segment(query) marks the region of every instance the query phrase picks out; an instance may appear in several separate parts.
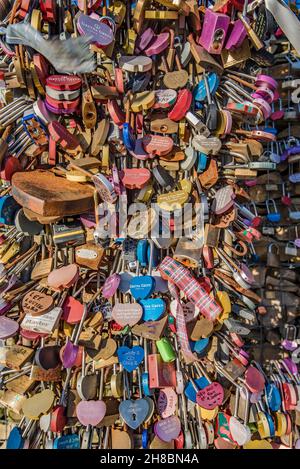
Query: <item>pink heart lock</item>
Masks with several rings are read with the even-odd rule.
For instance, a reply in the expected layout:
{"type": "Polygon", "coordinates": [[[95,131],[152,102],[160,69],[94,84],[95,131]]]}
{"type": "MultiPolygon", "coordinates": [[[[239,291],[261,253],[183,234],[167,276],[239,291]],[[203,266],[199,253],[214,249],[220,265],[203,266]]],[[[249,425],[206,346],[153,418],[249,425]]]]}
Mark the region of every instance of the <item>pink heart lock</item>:
{"type": "Polygon", "coordinates": [[[154,431],[155,435],[163,441],[165,442],[169,442],[177,438],[179,435],[181,431],[181,423],[178,417],[173,415],[164,419],[162,419],[155,423],[154,427],[154,431]]]}
{"type": "Polygon", "coordinates": [[[197,404],[202,407],[208,410],[212,410],[223,403],[224,395],[224,388],[217,382],[213,382],[207,386],[203,389],[198,391],[196,396],[197,404]]]}
{"type": "Polygon", "coordinates": [[[19,329],[19,324],[15,321],[11,319],[4,316],[3,316],[1,317],[0,318],[0,339],[4,340],[14,336],[18,331],[19,329]]]}
{"type": "Polygon", "coordinates": [[[135,54],[139,54],[146,49],[153,40],[155,36],[155,34],[153,30],[149,26],[142,34],[137,37],[135,44],[135,54]]]}
{"type": "Polygon", "coordinates": [[[77,404],[76,409],[76,414],[78,419],[82,425],[86,426],[90,425],[94,427],[102,421],[106,413],[106,403],[101,400],[95,401],[91,400],[89,401],[81,401],[77,404]]]}
{"type": "Polygon", "coordinates": [[[159,54],[165,50],[169,45],[170,34],[167,32],[164,33],[158,34],[158,35],[154,37],[150,43],[144,51],[144,54],[150,57],[150,56],[159,54]]]}
{"type": "Polygon", "coordinates": [[[69,265],[62,267],[58,269],[54,269],[48,276],[47,280],[48,284],[51,288],[60,290],[64,288],[68,288],[76,283],[79,275],[79,267],[75,264],[69,264],[69,265]]]}
{"type": "Polygon", "coordinates": [[[112,311],[112,317],[120,326],[124,327],[128,325],[132,326],[138,323],[142,317],[143,313],[143,309],[141,305],[137,303],[116,303],[112,311]]]}
{"type": "Polygon", "coordinates": [[[265,384],[265,379],[261,372],[256,368],[255,367],[250,365],[247,369],[245,373],[245,377],[247,386],[250,390],[251,392],[258,393],[262,391],[263,391],[265,384]]]}
{"type": "Polygon", "coordinates": [[[102,296],[107,299],[111,298],[116,292],[119,286],[121,279],[120,275],[117,273],[113,274],[107,278],[103,286],[102,292],[102,296]]]}
{"type": "Polygon", "coordinates": [[[136,168],[128,169],[129,168],[125,169],[121,172],[121,178],[122,182],[126,188],[131,189],[141,189],[147,184],[151,177],[151,175],[150,171],[146,168],[136,168]]]}

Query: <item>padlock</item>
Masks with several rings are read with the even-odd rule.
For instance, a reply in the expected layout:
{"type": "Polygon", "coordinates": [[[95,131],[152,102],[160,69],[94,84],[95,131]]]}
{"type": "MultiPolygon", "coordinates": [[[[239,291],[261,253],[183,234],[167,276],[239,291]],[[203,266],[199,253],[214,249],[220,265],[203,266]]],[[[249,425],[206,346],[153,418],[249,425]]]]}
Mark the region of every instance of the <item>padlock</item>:
{"type": "Polygon", "coordinates": [[[165,337],[164,337],[155,343],[159,352],[164,362],[169,363],[174,362],[172,361],[176,360],[176,355],[171,343],[169,339],[165,337]]]}
{"type": "Polygon", "coordinates": [[[267,265],[274,268],[279,267],[280,263],[280,259],[279,252],[280,254],[279,247],[279,246],[274,243],[271,243],[268,248],[267,259],[267,265]]]}
{"type": "Polygon", "coordinates": [[[228,16],[220,13],[216,13],[206,8],[203,26],[199,42],[209,53],[220,54],[222,50],[225,40],[230,21],[228,16]]]}
{"type": "Polygon", "coordinates": [[[176,375],[174,361],[169,363],[162,360],[161,355],[156,353],[151,353],[148,357],[149,383],[150,389],[158,388],[162,388],[170,386],[176,386],[176,375]]]}
{"type": "Polygon", "coordinates": [[[285,247],[285,254],[289,256],[297,256],[297,248],[292,241],[289,241],[285,247]]]}

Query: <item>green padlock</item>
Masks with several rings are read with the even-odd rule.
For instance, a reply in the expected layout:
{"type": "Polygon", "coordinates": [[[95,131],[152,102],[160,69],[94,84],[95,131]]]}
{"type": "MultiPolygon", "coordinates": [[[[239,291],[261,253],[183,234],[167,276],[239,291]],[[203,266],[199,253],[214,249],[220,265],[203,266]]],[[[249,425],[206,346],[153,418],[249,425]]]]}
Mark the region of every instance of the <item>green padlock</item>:
{"type": "Polygon", "coordinates": [[[176,356],[175,351],[169,339],[164,337],[163,338],[156,342],[157,348],[160,354],[162,359],[164,362],[168,363],[172,362],[176,360],[176,356]]]}

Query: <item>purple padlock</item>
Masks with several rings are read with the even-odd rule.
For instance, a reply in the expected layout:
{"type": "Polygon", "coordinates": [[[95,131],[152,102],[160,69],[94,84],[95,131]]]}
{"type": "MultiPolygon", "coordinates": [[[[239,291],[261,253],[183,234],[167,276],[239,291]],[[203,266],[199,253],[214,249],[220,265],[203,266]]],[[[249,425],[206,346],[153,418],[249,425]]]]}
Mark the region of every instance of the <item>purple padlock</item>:
{"type": "Polygon", "coordinates": [[[283,359],[283,361],[288,369],[289,369],[290,373],[295,374],[299,373],[298,372],[298,367],[296,363],[290,358],[287,357],[283,359]]]}
{"type": "Polygon", "coordinates": [[[121,279],[120,275],[117,273],[113,274],[107,278],[103,286],[102,292],[102,296],[107,299],[113,297],[117,290],[119,286],[121,279]]]}
{"type": "Polygon", "coordinates": [[[159,54],[165,50],[169,45],[169,41],[170,37],[169,33],[161,33],[153,38],[151,42],[144,51],[145,55],[150,56],[148,57],[159,54]]]}
{"type": "Polygon", "coordinates": [[[135,43],[135,53],[136,55],[139,54],[145,50],[152,41],[155,35],[154,31],[149,27],[138,37],[135,43]]]}
{"type": "MultiPolygon", "coordinates": [[[[235,21],[232,27],[227,40],[226,39],[225,49],[229,50],[238,48],[241,46],[247,35],[247,32],[241,20],[239,19],[235,21]]],[[[229,29],[230,31],[230,26],[229,29]]]]}
{"type": "Polygon", "coordinates": [[[94,19],[86,15],[80,15],[77,25],[78,26],[78,30],[81,35],[88,36],[91,38],[91,42],[95,44],[101,48],[105,48],[109,46],[113,42],[114,38],[114,34],[112,28],[105,23],[105,22],[94,19]]]}
{"type": "Polygon", "coordinates": [[[50,104],[46,101],[45,100],[45,105],[48,110],[54,114],[60,115],[63,114],[71,114],[75,113],[78,109],[78,106],[74,107],[76,108],[64,109],[60,109],[56,108],[50,104]]]}
{"type": "Polygon", "coordinates": [[[200,45],[206,49],[209,53],[214,54],[221,54],[224,44],[228,28],[230,23],[230,19],[227,15],[220,13],[214,12],[207,8],[205,12],[203,27],[201,35],[199,41],[200,45]]]}

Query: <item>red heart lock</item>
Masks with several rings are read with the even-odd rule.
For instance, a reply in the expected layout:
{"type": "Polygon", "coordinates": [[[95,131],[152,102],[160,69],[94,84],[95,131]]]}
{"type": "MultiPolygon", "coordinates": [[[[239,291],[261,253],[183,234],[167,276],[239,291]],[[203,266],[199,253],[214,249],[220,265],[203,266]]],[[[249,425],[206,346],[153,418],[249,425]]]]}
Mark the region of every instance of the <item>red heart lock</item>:
{"type": "Polygon", "coordinates": [[[55,433],[63,431],[67,423],[66,409],[62,406],[57,405],[59,406],[54,407],[51,413],[50,430],[55,433]]]}
{"type": "Polygon", "coordinates": [[[79,301],[73,297],[72,296],[68,296],[65,301],[63,305],[63,311],[62,318],[69,324],[78,324],[80,321],[84,312],[84,305],[79,301]]]}
{"type": "Polygon", "coordinates": [[[172,151],[174,144],[173,140],[169,137],[168,136],[154,135],[146,135],[142,140],[143,146],[146,152],[152,155],[162,156],[167,155],[172,151]]]}
{"type": "Polygon", "coordinates": [[[297,403],[297,399],[295,391],[293,388],[293,385],[289,383],[283,383],[282,386],[283,387],[284,401],[286,409],[287,410],[293,410],[295,407],[297,403]]]}
{"type": "Polygon", "coordinates": [[[21,328],[20,330],[20,334],[24,339],[34,342],[32,341],[37,341],[48,336],[48,334],[38,333],[33,331],[29,331],[21,328]]]}
{"type": "Polygon", "coordinates": [[[81,147],[78,139],[67,130],[62,124],[57,121],[53,121],[55,122],[51,122],[48,126],[48,130],[52,139],[57,143],[61,145],[61,147],[65,149],[74,150],[81,147]]]}
{"type": "Polygon", "coordinates": [[[81,78],[75,75],[52,75],[46,79],[46,85],[55,90],[65,91],[69,91],[76,90],[80,89],[82,85],[82,81],[81,78]]]}
{"type": "Polygon", "coordinates": [[[168,117],[172,120],[176,122],[180,121],[186,114],[190,108],[192,101],[192,93],[187,89],[183,89],[178,92],[177,99],[175,104],[172,110],[168,113],[168,117]]]}
{"type": "Polygon", "coordinates": [[[126,116],[119,106],[116,100],[108,100],[107,107],[109,113],[114,123],[118,126],[120,126],[124,124],[126,120],[126,116]]]}
{"type": "Polygon", "coordinates": [[[121,173],[121,178],[122,182],[126,188],[131,189],[139,189],[143,188],[147,184],[151,177],[151,174],[149,170],[145,168],[135,168],[131,169],[124,169],[121,173]]]}

